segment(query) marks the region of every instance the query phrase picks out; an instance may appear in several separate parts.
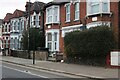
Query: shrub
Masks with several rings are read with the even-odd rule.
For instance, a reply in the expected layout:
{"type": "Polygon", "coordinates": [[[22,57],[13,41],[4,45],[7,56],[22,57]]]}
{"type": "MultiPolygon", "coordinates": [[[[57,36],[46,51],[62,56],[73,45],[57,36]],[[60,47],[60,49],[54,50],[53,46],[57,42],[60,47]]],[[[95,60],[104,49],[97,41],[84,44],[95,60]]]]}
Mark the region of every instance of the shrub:
{"type": "Polygon", "coordinates": [[[77,31],[71,32],[67,34],[66,35],[64,39],[65,47],[65,52],[67,56],[67,58],[71,58],[72,59],[74,58],[81,59],[81,61],[86,61],[86,63],[98,64],[102,64],[101,62],[103,59],[103,64],[105,64],[105,60],[106,56],[111,50],[115,48],[116,44],[115,46],[115,42],[112,29],[110,27],[104,26],[99,26],[92,28],[88,30],[81,31],[77,31]]]}

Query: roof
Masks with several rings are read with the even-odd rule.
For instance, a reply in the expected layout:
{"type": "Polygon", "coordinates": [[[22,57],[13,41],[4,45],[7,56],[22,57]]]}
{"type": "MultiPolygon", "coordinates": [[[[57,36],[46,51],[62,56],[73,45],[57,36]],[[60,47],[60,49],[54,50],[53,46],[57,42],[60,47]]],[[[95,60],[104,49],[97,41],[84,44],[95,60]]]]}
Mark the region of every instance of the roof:
{"type": "Polygon", "coordinates": [[[43,11],[43,9],[45,5],[45,3],[37,1],[33,2],[35,3],[28,2],[27,1],[25,6],[26,8],[26,15],[29,11],[29,4],[30,6],[30,11],[32,12],[36,11],[34,12],[40,12],[42,9],[43,11]]]}
{"type": "Polygon", "coordinates": [[[9,22],[12,17],[12,13],[7,13],[3,21],[5,22],[9,22]]]}
{"type": "Polygon", "coordinates": [[[16,18],[24,16],[24,13],[26,12],[16,9],[13,14],[12,17],[12,18],[16,18]]]}
{"type": "Polygon", "coordinates": [[[31,11],[40,12],[43,8],[45,4],[45,3],[37,1],[35,1],[30,10],[31,11]]]}
{"type": "Polygon", "coordinates": [[[67,2],[69,1],[60,1],[54,0],[54,1],[47,3],[44,8],[48,7],[52,5],[59,5],[67,2]]]}

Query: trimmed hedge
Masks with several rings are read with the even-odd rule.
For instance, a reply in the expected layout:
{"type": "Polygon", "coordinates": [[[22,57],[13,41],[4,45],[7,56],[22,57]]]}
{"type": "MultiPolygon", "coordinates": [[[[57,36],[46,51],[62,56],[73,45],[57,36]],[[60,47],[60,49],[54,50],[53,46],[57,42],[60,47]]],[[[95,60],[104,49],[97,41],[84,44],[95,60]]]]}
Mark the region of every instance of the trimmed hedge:
{"type": "Polygon", "coordinates": [[[66,35],[64,39],[65,47],[65,51],[67,58],[67,60],[65,61],[76,63],[82,63],[96,65],[105,65],[106,55],[113,49],[115,49],[116,45],[114,38],[112,29],[110,27],[104,26],[99,26],[92,28],[88,30],[81,31],[77,31],[71,32],[67,34],[66,35]]]}

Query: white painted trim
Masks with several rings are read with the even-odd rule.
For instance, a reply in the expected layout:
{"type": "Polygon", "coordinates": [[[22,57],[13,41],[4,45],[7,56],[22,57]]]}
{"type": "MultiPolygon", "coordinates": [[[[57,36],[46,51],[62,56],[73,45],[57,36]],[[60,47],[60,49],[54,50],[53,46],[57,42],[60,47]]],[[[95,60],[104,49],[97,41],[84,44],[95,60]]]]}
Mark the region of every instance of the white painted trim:
{"type": "Polygon", "coordinates": [[[76,6],[77,3],[79,6],[77,11],[75,11],[75,7],[74,10],[75,14],[74,15],[74,21],[76,21],[80,19],[80,3],[79,2],[75,2],[74,6],[76,6]],[[78,16],[78,18],[75,18],[77,12],[79,13],[78,16]]]}
{"type": "Polygon", "coordinates": [[[65,14],[66,18],[65,16],[65,20],[66,24],[68,22],[70,22],[71,16],[71,3],[66,3],[65,6],[65,14]],[[66,9],[67,11],[66,6],[70,5],[68,6],[70,6],[69,10],[70,8],[70,12],[68,13],[67,13],[66,9]],[[67,19],[67,15],[70,15],[70,19],[68,21],[67,19]]]}
{"type": "Polygon", "coordinates": [[[107,22],[103,21],[99,21],[97,22],[93,22],[89,23],[86,25],[88,29],[92,27],[94,27],[102,25],[104,23],[106,23],[110,28],[110,22],[109,21],[107,22]]]}
{"type": "Polygon", "coordinates": [[[60,19],[60,6],[58,5],[53,5],[47,8],[46,9],[46,24],[57,23],[59,23],[60,19]],[[48,9],[52,9],[52,16],[51,14],[52,18],[52,21],[50,22],[48,22],[48,11],[47,13],[48,9]],[[56,6],[58,8],[58,12],[57,17],[58,15],[57,21],[54,21],[54,12],[55,14],[54,9],[56,6]]]}
{"type": "Polygon", "coordinates": [[[62,27],[62,30],[69,29],[80,28],[78,27],[83,26],[83,24],[79,24],[81,25],[76,25],[64,27],[62,27]]]}
{"type": "Polygon", "coordinates": [[[72,31],[80,30],[80,27],[84,25],[82,24],[78,25],[74,25],[72,26],[62,27],[61,31],[62,29],[62,37],[65,37],[65,34],[72,31]]]}
{"type": "Polygon", "coordinates": [[[63,6],[66,7],[68,5],[72,6],[71,5],[71,3],[67,3],[63,6]]]}
{"type": "Polygon", "coordinates": [[[59,51],[59,41],[60,33],[59,29],[49,29],[51,30],[46,30],[45,34],[46,36],[46,49],[47,47],[48,39],[47,38],[47,34],[50,33],[52,34],[52,47],[51,51],[59,51]],[[54,50],[54,44],[53,46],[54,40],[54,35],[53,37],[54,33],[57,33],[57,48],[58,49],[54,50]]]}

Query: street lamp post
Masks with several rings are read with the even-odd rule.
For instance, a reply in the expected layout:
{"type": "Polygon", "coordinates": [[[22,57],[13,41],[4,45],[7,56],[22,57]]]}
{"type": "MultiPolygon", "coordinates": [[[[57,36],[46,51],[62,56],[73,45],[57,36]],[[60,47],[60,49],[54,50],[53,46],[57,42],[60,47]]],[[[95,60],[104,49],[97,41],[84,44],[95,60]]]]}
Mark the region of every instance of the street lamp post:
{"type": "Polygon", "coordinates": [[[29,43],[29,34],[30,22],[30,0],[29,0],[28,7],[28,57],[30,60],[30,56],[29,43]]]}

